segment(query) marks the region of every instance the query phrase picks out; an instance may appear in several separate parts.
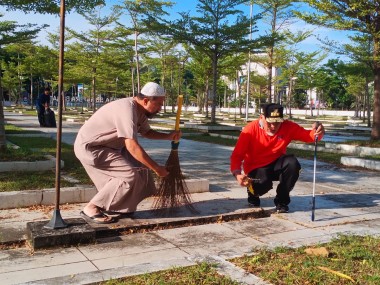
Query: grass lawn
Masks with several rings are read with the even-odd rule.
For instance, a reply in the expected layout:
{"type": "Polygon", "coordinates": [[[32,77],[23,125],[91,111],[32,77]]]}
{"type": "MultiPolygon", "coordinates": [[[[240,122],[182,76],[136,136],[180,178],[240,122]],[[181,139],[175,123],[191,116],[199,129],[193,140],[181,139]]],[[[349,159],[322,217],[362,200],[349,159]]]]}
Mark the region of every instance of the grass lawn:
{"type": "MultiPolygon", "coordinates": [[[[56,155],[56,142],[54,139],[41,137],[24,137],[12,136],[12,134],[21,133],[23,132],[12,126],[6,125],[6,134],[7,140],[20,147],[18,150],[7,150],[1,157],[8,160],[18,160],[29,161],[34,159],[43,158],[46,153],[55,157],[56,155]]],[[[29,172],[21,171],[23,172],[4,172],[0,173],[0,192],[38,189],[55,188],[55,171],[29,172]]],[[[74,186],[77,184],[82,184],[92,185],[92,182],[89,178],[78,159],[75,156],[72,145],[62,143],[61,154],[61,158],[64,162],[64,167],[61,171],[61,175],[67,175],[76,179],[80,182],[76,183],[71,182],[61,179],[61,187],[69,187],[74,186]]]]}
{"type": "Polygon", "coordinates": [[[259,250],[252,256],[247,256],[231,260],[233,263],[247,271],[258,276],[271,283],[276,285],[291,284],[328,284],[332,285],[355,284],[375,285],[380,284],[380,238],[368,236],[363,237],[357,236],[340,236],[329,243],[313,247],[315,249],[325,248],[327,255],[315,255],[305,253],[306,247],[294,249],[280,247],[273,250],[259,250]]]}
{"type": "Polygon", "coordinates": [[[135,284],[144,285],[203,285],[238,285],[239,283],[217,273],[214,264],[201,263],[195,266],[185,267],[178,267],[163,271],[141,275],[134,276],[123,278],[102,282],[96,284],[103,285],[137,285],[135,284]]]}
{"type": "Polygon", "coordinates": [[[45,156],[39,153],[34,152],[31,150],[27,148],[20,148],[16,149],[11,146],[7,146],[6,150],[2,152],[0,158],[0,162],[21,161],[27,161],[29,162],[39,160],[46,160],[45,156]]]}
{"type": "MultiPolygon", "coordinates": [[[[368,236],[358,236],[342,235],[328,243],[309,247],[291,248],[279,247],[272,250],[260,248],[256,248],[253,255],[234,258],[229,261],[248,272],[257,276],[274,285],[307,284],[312,285],[327,284],[331,285],[358,284],[374,285],[380,284],[380,238],[368,236]]],[[[99,285],[130,285],[134,284],[147,285],[163,284],[168,285],[196,285],[200,284],[207,285],[221,284],[228,285],[240,284],[226,276],[219,275],[214,264],[202,263],[195,266],[174,268],[157,272],[111,280],[97,283],[99,285]]]]}

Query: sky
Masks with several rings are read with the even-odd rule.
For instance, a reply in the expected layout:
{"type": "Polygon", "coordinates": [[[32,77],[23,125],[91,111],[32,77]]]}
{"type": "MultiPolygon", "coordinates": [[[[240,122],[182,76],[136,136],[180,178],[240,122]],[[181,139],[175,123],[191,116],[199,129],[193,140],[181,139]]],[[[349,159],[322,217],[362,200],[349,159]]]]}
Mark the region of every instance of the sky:
{"type": "MultiPolygon", "coordinates": [[[[26,14],[22,12],[16,11],[7,12],[4,7],[0,6],[0,12],[3,16],[0,21],[9,20],[15,21],[20,24],[25,24],[29,23],[36,24],[48,24],[50,27],[45,31],[40,32],[37,41],[41,44],[46,44],[47,32],[58,33],[59,30],[60,20],[58,16],[30,13],[26,14]]],[[[321,49],[321,45],[317,39],[318,35],[320,37],[332,39],[346,43],[348,41],[346,33],[341,31],[335,31],[319,27],[314,27],[300,21],[292,24],[292,30],[295,31],[308,29],[313,30],[314,35],[298,46],[301,51],[310,52],[321,49]]],[[[85,20],[81,15],[74,13],[67,13],[65,19],[65,26],[84,33],[89,27],[85,20]]],[[[195,13],[196,1],[184,0],[178,0],[170,10],[170,17],[174,18],[178,17],[178,12],[185,12],[189,11],[195,13]]],[[[117,4],[121,0],[106,0],[106,6],[101,9],[101,15],[106,15],[112,5],[117,4]]],[[[249,5],[245,5],[241,7],[249,18],[250,12],[249,5]]],[[[259,32],[263,33],[266,27],[258,26],[259,32]]],[[[255,4],[253,7],[253,14],[257,13],[258,8],[255,4]]],[[[337,58],[336,55],[331,54],[326,60],[330,58],[337,58]]],[[[344,56],[339,58],[345,60],[344,56]]]]}

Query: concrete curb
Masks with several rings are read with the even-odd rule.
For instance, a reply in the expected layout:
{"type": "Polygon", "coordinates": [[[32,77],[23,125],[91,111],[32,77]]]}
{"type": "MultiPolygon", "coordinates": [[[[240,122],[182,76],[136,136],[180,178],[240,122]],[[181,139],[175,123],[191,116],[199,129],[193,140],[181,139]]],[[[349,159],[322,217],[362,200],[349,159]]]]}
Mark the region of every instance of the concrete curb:
{"type": "Polygon", "coordinates": [[[341,157],[341,163],[344,165],[351,166],[355,166],[362,167],[368,169],[380,171],[380,161],[366,159],[349,156],[350,157],[341,157]]]}
{"type": "MultiPolygon", "coordinates": [[[[55,203],[55,189],[42,189],[40,190],[28,190],[18,191],[4,192],[0,193],[0,209],[4,209],[19,208],[27,207],[35,205],[51,205],[55,203]]],[[[89,186],[81,186],[77,187],[69,187],[60,189],[60,204],[71,203],[84,203],[89,201],[93,197],[96,192],[95,187],[89,186]]]]}
{"type": "Polygon", "coordinates": [[[184,126],[186,128],[190,128],[199,130],[207,132],[213,130],[241,130],[241,127],[231,126],[226,125],[222,126],[208,126],[196,124],[190,123],[186,123],[185,121],[184,126]]]}
{"type": "MultiPolygon", "coordinates": [[[[55,202],[55,189],[51,189],[31,190],[4,192],[0,192],[0,209],[4,209],[21,208],[36,205],[53,205],[55,202]]],[[[95,187],[88,185],[81,185],[83,186],[60,188],[60,204],[81,203],[88,203],[97,192],[95,187]]],[[[209,192],[209,182],[207,179],[199,178],[194,178],[185,180],[190,193],[194,193],[209,192]]]]}
{"type": "Polygon", "coordinates": [[[329,143],[325,142],[325,148],[330,150],[337,151],[340,153],[351,154],[359,156],[361,156],[380,155],[380,148],[363,147],[345,144],[339,144],[329,143]]]}

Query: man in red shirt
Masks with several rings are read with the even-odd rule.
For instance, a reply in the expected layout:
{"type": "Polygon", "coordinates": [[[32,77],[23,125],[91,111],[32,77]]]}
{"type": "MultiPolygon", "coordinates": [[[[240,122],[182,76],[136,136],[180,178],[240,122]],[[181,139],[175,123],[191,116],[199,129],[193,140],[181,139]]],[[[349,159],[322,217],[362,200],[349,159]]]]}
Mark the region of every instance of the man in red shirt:
{"type": "Polygon", "coordinates": [[[230,158],[230,168],[231,172],[236,178],[239,185],[247,187],[248,197],[248,203],[253,206],[260,206],[260,197],[273,188],[273,181],[279,181],[276,191],[277,194],[274,200],[277,212],[284,213],[288,212],[290,200],[289,194],[299,177],[299,172],[301,167],[296,157],[286,154],[286,149],[290,142],[294,140],[309,143],[314,142],[316,136],[318,136],[318,140],[322,139],[325,132],[323,125],[316,122],[312,125],[312,130],[307,130],[292,121],[283,119],[283,107],[278,104],[271,103],[263,106],[263,112],[258,119],[248,124],[242,131],[230,158]],[[249,188],[251,183],[254,192],[252,194],[249,188]]]}

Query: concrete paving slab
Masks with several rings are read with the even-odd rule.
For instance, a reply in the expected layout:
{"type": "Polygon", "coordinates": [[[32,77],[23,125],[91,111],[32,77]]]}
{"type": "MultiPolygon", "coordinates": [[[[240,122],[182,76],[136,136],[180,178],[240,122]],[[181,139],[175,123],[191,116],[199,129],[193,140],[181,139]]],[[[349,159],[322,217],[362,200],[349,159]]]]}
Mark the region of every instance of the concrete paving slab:
{"type": "Polygon", "coordinates": [[[239,238],[227,240],[220,240],[216,242],[201,244],[203,245],[197,245],[181,246],[181,249],[188,253],[192,255],[203,256],[214,255],[226,259],[252,254],[253,248],[266,246],[261,242],[250,237],[242,237],[244,238],[239,238]]]}
{"type": "Polygon", "coordinates": [[[322,230],[330,234],[334,234],[336,235],[341,234],[345,234],[352,235],[350,234],[359,235],[363,235],[380,236],[380,220],[378,217],[377,219],[365,220],[358,222],[349,223],[332,226],[322,228],[322,230]]]}
{"type": "Polygon", "coordinates": [[[202,225],[194,227],[179,228],[173,229],[169,229],[161,231],[156,232],[157,235],[174,244],[179,247],[190,245],[204,245],[212,243],[217,243],[221,241],[231,240],[233,239],[244,238],[245,236],[234,231],[227,227],[223,224],[214,224],[202,225]]]}
{"type": "Polygon", "coordinates": [[[258,240],[266,244],[270,247],[286,246],[287,247],[298,247],[304,245],[310,244],[314,244],[331,240],[332,236],[321,230],[304,228],[306,229],[302,229],[280,233],[268,234],[267,235],[258,237],[258,240]]]}
{"type": "Polygon", "coordinates": [[[132,255],[126,255],[106,258],[97,260],[93,260],[92,263],[100,270],[108,269],[127,266],[133,266],[150,262],[165,262],[166,264],[170,264],[170,260],[177,260],[181,258],[185,260],[189,255],[180,249],[176,248],[165,249],[161,250],[145,252],[140,253],[136,253],[132,255]]]}
{"type": "Polygon", "coordinates": [[[38,268],[32,269],[28,269],[21,271],[9,272],[0,274],[0,284],[4,285],[19,284],[26,284],[27,281],[33,283],[33,281],[42,280],[50,278],[70,275],[72,276],[79,273],[90,272],[95,271],[96,267],[89,261],[75,263],[71,262],[67,264],[63,264],[55,266],[46,266],[38,268]]]}
{"type": "Polygon", "coordinates": [[[0,243],[10,243],[25,240],[26,238],[26,223],[29,221],[36,221],[45,220],[49,218],[45,213],[37,211],[31,211],[33,210],[23,208],[23,209],[0,210],[0,218],[1,222],[0,229],[0,243]]]}
{"type": "Polygon", "coordinates": [[[292,232],[298,230],[305,229],[305,227],[290,221],[287,221],[278,217],[274,217],[274,215],[270,216],[272,217],[253,220],[239,221],[229,222],[226,226],[237,232],[258,240],[259,240],[259,237],[264,237],[271,234],[276,234],[280,233],[292,232]]]}
{"type": "Polygon", "coordinates": [[[182,267],[188,266],[195,265],[195,262],[187,259],[179,258],[175,259],[151,262],[147,259],[145,263],[131,266],[126,266],[103,270],[92,271],[89,273],[79,273],[60,277],[52,278],[36,281],[24,283],[26,285],[67,285],[90,284],[107,280],[121,278],[127,276],[137,275],[144,274],[167,269],[175,266],[182,267]]]}
{"type": "Polygon", "coordinates": [[[28,270],[36,269],[47,266],[55,266],[73,263],[77,263],[81,262],[88,261],[84,255],[76,248],[66,248],[52,249],[41,251],[33,252],[31,249],[23,247],[25,248],[13,249],[5,250],[1,251],[0,260],[0,274],[14,272],[18,272],[18,274],[23,271],[28,270]]]}
{"type": "Polygon", "coordinates": [[[153,233],[136,233],[136,234],[98,239],[97,244],[93,245],[84,246],[80,247],[80,250],[84,256],[85,256],[90,260],[97,260],[107,258],[127,255],[133,258],[133,255],[140,253],[148,252],[155,251],[153,252],[169,249],[175,248],[175,245],[167,241],[161,237],[153,233]]]}

